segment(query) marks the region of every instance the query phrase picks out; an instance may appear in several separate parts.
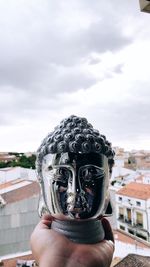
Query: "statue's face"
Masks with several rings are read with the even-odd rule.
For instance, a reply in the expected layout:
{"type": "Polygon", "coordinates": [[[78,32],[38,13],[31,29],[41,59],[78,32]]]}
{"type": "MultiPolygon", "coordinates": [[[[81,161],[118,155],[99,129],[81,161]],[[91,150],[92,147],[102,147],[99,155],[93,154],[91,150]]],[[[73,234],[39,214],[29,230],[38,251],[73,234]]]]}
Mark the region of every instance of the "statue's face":
{"type": "Polygon", "coordinates": [[[42,177],[43,181],[42,186],[42,191],[45,203],[49,211],[53,216],[62,214],[69,218],[80,219],[86,219],[96,217],[104,213],[109,200],[108,193],[108,183],[109,179],[108,164],[108,160],[104,155],[100,155],[95,153],[84,154],[66,153],[61,153],[63,154],[48,155],[44,157],[42,165],[42,177]]]}

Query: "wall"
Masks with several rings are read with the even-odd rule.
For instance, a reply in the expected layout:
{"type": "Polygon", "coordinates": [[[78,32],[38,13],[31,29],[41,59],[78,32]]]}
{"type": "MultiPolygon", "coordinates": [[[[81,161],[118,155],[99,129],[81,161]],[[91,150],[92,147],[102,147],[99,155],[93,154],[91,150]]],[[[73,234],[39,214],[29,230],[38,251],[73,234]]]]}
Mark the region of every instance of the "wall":
{"type": "Polygon", "coordinates": [[[2,256],[13,253],[22,252],[29,250],[30,250],[30,247],[29,242],[30,236],[36,224],[38,223],[39,219],[37,211],[39,195],[27,199],[17,202],[9,204],[8,204],[4,207],[0,209],[0,256],[2,256]]]}
{"type": "Polygon", "coordinates": [[[127,216],[127,208],[131,209],[131,223],[128,223],[124,220],[118,220],[117,223],[117,227],[120,231],[120,225],[125,228],[124,231],[128,233],[129,230],[127,229],[134,230],[135,234],[139,234],[146,237],[148,240],[148,235],[147,231],[149,231],[150,217],[147,207],[147,201],[129,197],[116,194],[116,212],[117,220],[119,217],[119,207],[122,207],[124,210],[124,217],[126,220],[127,216]],[[136,214],[137,212],[142,213],[143,217],[143,227],[134,226],[136,223],[136,214]],[[136,205],[138,200],[141,204],[141,206],[136,205]],[[118,200],[121,196],[122,200],[118,200]]]}
{"type": "Polygon", "coordinates": [[[1,169],[0,172],[0,183],[5,183],[11,181],[12,181],[19,178],[28,180],[26,179],[36,180],[36,174],[35,170],[19,167],[15,167],[13,168],[9,168],[1,169]]]}

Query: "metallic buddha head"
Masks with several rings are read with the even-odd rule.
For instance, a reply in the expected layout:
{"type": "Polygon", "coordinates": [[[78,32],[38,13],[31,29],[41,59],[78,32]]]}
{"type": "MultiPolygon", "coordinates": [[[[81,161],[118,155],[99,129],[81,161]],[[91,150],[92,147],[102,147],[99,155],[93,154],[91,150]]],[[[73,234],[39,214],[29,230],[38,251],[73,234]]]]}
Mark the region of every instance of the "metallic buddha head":
{"type": "Polygon", "coordinates": [[[86,219],[95,218],[106,213],[109,202],[109,193],[108,188],[109,184],[109,180],[114,162],[114,151],[112,150],[110,142],[107,141],[105,136],[100,134],[99,131],[95,130],[92,125],[88,123],[87,119],[72,115],[66,119],[63,120],[43,141],[37,152],[37,159],[36,163],[39,182],[40,182],[43,201],[46,210],[55,217],[64,216],[69,219],[86,219]]]}

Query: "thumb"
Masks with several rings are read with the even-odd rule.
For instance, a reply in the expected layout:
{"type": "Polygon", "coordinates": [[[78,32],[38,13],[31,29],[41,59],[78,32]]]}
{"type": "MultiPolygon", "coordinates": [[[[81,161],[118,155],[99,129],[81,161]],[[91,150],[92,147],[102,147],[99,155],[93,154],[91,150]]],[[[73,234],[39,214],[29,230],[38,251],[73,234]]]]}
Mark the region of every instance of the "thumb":
{"type": "Polygon", "coordinates": [[[109,222],[106,218],[103,217],[101,220],[102,224],[104,229],[105,235],[104,239],[107,240],[111,240],[114,244],[114,238],[113,234],[112,229],[109,222]]]}

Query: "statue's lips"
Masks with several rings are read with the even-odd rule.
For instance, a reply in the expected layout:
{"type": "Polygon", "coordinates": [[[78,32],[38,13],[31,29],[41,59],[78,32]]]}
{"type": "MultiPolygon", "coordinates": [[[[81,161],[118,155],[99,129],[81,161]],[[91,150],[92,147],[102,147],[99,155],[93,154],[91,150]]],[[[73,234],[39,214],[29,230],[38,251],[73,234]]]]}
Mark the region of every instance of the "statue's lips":
{"type": "Polygon", "coordinates": [[[70,211],[74,216],[74,214],[79,213],[79,214],[85,212],[86,210],[86,208],[82,209],[84,208],[74,208],[70,211]]]}

